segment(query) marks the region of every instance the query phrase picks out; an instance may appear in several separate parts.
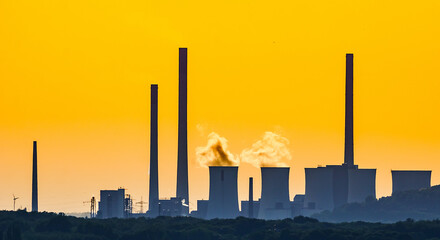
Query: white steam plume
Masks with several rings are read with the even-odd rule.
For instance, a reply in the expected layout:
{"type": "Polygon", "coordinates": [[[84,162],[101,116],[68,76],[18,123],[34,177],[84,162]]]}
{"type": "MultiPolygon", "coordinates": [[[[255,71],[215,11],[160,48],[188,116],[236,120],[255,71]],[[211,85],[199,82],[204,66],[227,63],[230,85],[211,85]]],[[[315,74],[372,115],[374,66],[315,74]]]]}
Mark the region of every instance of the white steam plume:
{"type": "Polygon", "coordinates": [[[254,143],[251,148],[243,150],[240,156],[241,161],[247,162],[257,167],[280,167],[287,166],[287,161],[291,160],[291,155],[287,145],[289,145],[289,140],[286,138],[272,132],[265,132],[263,139],[260,140],[254,143]]]}

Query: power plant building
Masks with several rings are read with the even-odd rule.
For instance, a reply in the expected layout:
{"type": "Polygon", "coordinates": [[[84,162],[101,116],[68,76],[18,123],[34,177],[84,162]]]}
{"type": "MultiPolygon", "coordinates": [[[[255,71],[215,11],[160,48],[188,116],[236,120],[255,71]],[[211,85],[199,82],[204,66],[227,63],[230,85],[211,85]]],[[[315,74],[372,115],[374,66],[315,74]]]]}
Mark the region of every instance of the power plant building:
{"type": "Polygon", "coordinates": [[[262,187],[260,203],[258,214],[258,218],[263,219],[280,219],[289,218],[291,214],[289,192],[289,175],[290,167],[261,167],[262,187]]]}
{"type": "Polygon", "coordinates": [[[184,203],[184,200],[180,198],[174,197],[175,198],[165,199],[160,199],[158,202],[158,206],[159,216],[168,216],[173,217],[182,216],[186,216],[189,214],[187,214],[189,210],[188,205],[184,203]]]}
{"type": "Polygon", "coordinates": [[[312,211],[331,210],[346,203],[357,202],[363,202],[368,197],[376,198],[376,193],[375,189],[376,181],[376,169],[359,169],[357,165],[354,165],[353,113],[353,54],[346,54],[346,93],[345,116],[345,143],[344,164],[340,165],[327,165],[326,167],[310,168],[305,168],[306,184],[304,204],[304,208],[312,211]]]}
{"type": "Polygon", "coordinates": [[[209,202],[209,200],[197,200],[197,210],[192,211],[190,215],[192,217],[204,219],[206,219],[207,215],[207,211],[209,202]]]}
{"type": "Polygon", "coordinates": [[[260,201],[253,201],[251,205],[252,205],[252,210],[251,211],[249,206],[250,206],[249,201],[241,201],[241,209],[240,216],[244,217],[253,218],[258,217],[260,206],[260,201]],[[252,215],[251,217],[249,214],[250,210],[253,214],[252,215]]]}
{"type": "Polygon", "coordinates": [[[121,189],[115,190],[101,190],[100,193],[100,201],[98,204],[99,209],[97,215],[97,217],[102,219],[113,218],[122,218],[126,215],[124,214],[125,206],[125,189],[119,188],[121,189]]]}
{"type": "Polygon", "coordinates": [[[392,181],[393,187],[392,192],[393,194],[397,192],[413,190],[417,190],[429,188],[431,187],[431,171],[418,171],[414,170],[410,171],[402,171],[392,170],[392,181]]]}
{"type": "Polygon", "coordinates": [[[238,190],[237,186],[238,172],[238,167],[234,166],[210,166],[209,169],[210,182],[209,195],[209,199],[207,211],[207,219],[220,218],[235,218],[239,216],[238,199],[238,190]]]}

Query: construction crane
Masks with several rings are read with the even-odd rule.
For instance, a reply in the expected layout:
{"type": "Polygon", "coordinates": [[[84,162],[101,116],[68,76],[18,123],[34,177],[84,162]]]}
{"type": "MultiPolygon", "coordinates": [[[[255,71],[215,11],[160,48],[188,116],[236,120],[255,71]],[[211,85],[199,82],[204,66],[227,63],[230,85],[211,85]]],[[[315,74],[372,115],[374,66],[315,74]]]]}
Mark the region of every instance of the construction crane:
{"type": "Polygon", "coordinates": [[[16,206],[16,200],[20,199],[18,198],[20,197],[16,197],[13,193],[13,209],[15,212],[16,206]]]}
{"type": "Polygon", "coordinates": [[[93,195],[90,201],[84,201],[83,204],[90,203],[90,218],[95,218],[96,216],[96,201],[94,196],[93,195]]]}
{"type": "Polygon", "coordinates": [[[149,203],[144,201],[143,201],[141,196],[141,201],[140,202],[136,202],[136,205],[140,205],[140,213],[144,213],[143,210],[143,205],[149,203]]]}

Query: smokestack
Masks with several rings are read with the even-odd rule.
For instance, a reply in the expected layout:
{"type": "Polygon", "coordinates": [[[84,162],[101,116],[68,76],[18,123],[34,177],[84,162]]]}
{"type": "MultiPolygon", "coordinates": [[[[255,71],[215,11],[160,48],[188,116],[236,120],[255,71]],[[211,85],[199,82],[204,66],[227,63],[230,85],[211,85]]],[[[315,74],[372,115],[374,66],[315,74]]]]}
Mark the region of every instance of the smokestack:
{"type": "Polygon", "coordinates": [[[179,48],[179,102],[178,135],[178,157],[177,176],[177,180],[176,197],[183,199],[185,204],[189,204],[188,183],[188,172],[187,131],[187,48],[179,48]]]}
{"type": "Polygon", "coordinates": [[[253,201],[253,179],[251,176],[249,179],[249,204],[248,209],[249,207],[248,211],[249,210],[248,216],[249,218],[253,218],[253,204],[254,206],[253,201]]]}
{"type": "Polygon", "coordinates": [[[32,183],[32,211],[34,212],[38,212],[38,184],[37,179],[38,181],[37,174],[37,142],[35,141],[33,141],[33,164],[32,183]]]}
{"type": "Polygon", "coordinates": [[[346,54],[346,95],[345,118],[345,146],[344,165],[349,167],[353,167],[354,163],[354,158],[353,135],[353,54],[346,54]]]}
{"type": "Polygon", "coordinates": [[[158,180],[158,84],[151,84],[151,114],[150,119],[151,117],[150,124],[150,165],[149,198],[149,210],[152,216],[158,216],[158,201],[159,197],[158,180]]]}
{"type": "Polygon", "coordinates": [[[289,218],[291,215],[290,209],[289,186],[289,175],[290,167],[261,167],[262,187],[260,205],[258,216],[261,219],[280,219],[289,218]]]}
{"type": "Polygon", "coordinates": [[[238,190],[237,186],[238,166],[209,166],[210,181],[209,198],[207,216],[208,219],[219,218],[226,218],[230,219],[238,217],[238,190]]]}

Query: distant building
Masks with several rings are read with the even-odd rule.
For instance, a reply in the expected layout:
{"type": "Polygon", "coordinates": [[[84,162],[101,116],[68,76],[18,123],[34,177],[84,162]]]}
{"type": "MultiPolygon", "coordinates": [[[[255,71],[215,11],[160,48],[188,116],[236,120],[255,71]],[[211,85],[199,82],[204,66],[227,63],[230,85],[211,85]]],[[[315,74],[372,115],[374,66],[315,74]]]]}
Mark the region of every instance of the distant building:
{"type": "Polygon", "coordinates": [[[392,178],[393,188],[392,192],[393,194],[397,192],[403,191],[414,190],[425,189],[431,187],[431,171],[402,171],[392,170],[392,178]]]}
{"type": "Polygon", "coordinates": [[[188,216],[189,207],[182,198],[171,198],[169,199],[159,199],[158,203],[159,205],[158,207],[159,211],[159,216],[169,216],[173,217],[180,216],[188,216]]]}
{"type": "Polygon", "coordinates": [[[291,203],[291,216],[292,218],[300,215],[303,215],[302,211],[304,206],[305,195],[303,194],[296,194],[292,202],[291,203]]]}
{"type": "Polygon", "coordinates": [[[190,216],[193,217],[197,218],[206,219],[207,215],[208,203],[210,202],[207,200],[197,200],[197,210],[191,212],[190,216]]]}
{"type": "Polygon", "coordinates": [[[100,218],[104,219],[109,218],[121,218],[125,217],[124,210],[125,189],[119,188],[121,189],[115,190],[101,190],[100,193],[100,200],[98,204],[98,208],[99,208],[97,216],[100,218]]]}
{"type": "MultiPolygon", "coordinates": [[[[249,217],[249,201],[241,201],[241,209],[240,216],[245,217],[249,217]]],[[[259,212],[260,205],[260,201],[259,200],[257,201],[253,201],[253,218],[256,218],[258,216],[259,212]]]]}
{"type": "Polygon", "coordinates": [[[126,218],[131,217],[132,213],[132,200],[130,196],[125,194],[125,189],[121,188],[117,190],[100,190],[100,200],[98,204],[98,210],[97,217],[102,219],[111,218],[126,218]]]}

